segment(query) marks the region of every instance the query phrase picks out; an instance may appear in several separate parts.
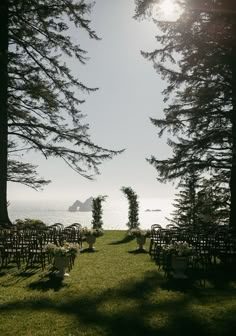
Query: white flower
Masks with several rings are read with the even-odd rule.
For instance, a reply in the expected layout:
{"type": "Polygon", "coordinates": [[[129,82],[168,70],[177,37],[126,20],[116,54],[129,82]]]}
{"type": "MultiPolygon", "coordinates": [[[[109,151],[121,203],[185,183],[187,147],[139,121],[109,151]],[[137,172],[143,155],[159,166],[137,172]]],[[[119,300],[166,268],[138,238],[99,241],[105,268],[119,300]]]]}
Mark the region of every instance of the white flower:
{"type": "Polygon", "coordinates": [[[69,256],[76,255],[79,251],[79,245],[74,243],[72,243],[64,242],[62,246],[59,246],[55,244],[50,243],[45,247],[45,251],[53,255],[54,256],[69,256]]]}
{"type": "Polygon", "coordinates": [[[186,256],[192,253],[192,247],[186,242],[182,242],[176,241],[174,242],[164,246],[163,249],[167,254],[172,254],[180,256],[186,256]]]}

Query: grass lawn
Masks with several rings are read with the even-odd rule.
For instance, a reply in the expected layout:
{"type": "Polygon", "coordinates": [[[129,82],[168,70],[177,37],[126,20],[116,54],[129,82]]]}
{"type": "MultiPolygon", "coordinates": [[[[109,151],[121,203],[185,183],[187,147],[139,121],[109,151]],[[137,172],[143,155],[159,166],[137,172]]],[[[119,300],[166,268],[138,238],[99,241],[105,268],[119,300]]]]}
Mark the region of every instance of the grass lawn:
{"type": "Polygon", "coordinates": [[[168,280],[151,259],[148,253],[128,253],[136,249],[136,241],[123,241],[126,231],[105,231],[104,236],[97,239],[95,253],[81,253],[77,258],[69,277],[61,281],[53,277],[49,266],[43,271],[39,269],[18,270],[13,263],[11,267],[0,270],[0,336],[32,336],[37,335],[78,336],[127,335],[131,336],[191,335],[234,335],[236,327],[236,272],[224,270],[210,274],[205,282],[180,280],[168,280]]]}

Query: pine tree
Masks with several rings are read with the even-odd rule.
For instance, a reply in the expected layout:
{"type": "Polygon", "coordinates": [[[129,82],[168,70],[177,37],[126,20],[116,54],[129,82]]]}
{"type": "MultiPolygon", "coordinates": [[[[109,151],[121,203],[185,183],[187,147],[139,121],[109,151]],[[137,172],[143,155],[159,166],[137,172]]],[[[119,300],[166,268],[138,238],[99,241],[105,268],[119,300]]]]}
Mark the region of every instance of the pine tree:
{"type": "MultiPolygon", "coordinates": [[[[232,0],[221,1],[217,0],[191,0],[187,1],[181,0],[183,11],[182,15],[174,22],[167,22],[155,21],[160,32],[157,39],[161,47],[151,52],[142,52],[143,56],[152,61],[155,69],[162,77],[168,81],[168,85],[164,93],[166,103],[171,97],[172,100],[164,111],[165,115],[164,119],[151,119],[152,123],[159,128],[159,137],[166,131],[173,136],[167,141],[173,150],[173,156],[165,160],[160,160],[153,156],[148,160],[158,170],[160,182],[183,177],[190,171],[194,170],[199,173],[214,176],[214,180],[220,188],[228,184],[230,192],[231,205],[230,216],[230,225],[236,229],[236,66],[235,62],[236,56],[236,3],[232,0]]],[[[155,2],[151,0],[136,0],[136,18],[151,13],[151,8],[155,2]]]]}
{"type": "Polygon", "coordinates": [[[194,171],[186,175],[184,179],[179,185],[180,190],[178,194],[174,195],[176,196],[173,205],[175,209],[171,214],[171,219],[170,217],[169,222],[180,227],[194,231],[198,225],[197,220],[196,208],[197,206],[197,191],[199,178],[194,171]]]}
{"type": "Polygon", "coordinates": [[[0,7],[0,122],[1,126],[0,141],[0,195],[0,225],[10,222],[7,213],[7,177],[10,181],[21,182],[33,187],[37,188],[50,182],[38,177],[34,165],[20,162],[13,155],[19,152],[31,150],[38,151],[47,158],[51,157],[62,158],[71,168],[84,177],[91,178],[99,172],[98,167],[103,160],[111,158],[122,151],[114,151],[102,148],[92,142],[88,133],[89,129],[88,125],[83,122],[83,115],[79,109],[84,100],[84,95],[97,90],[87,86],[74,76],[65,62],[70,57],[75,57],[82,67],[86,62],[87,58],[86,52],[80,45],[74,44],[69,34],[69,29],[74,25],[79,31],[83,30],[91,39],[98,40],[96,33],[92,30],[88,16],[92,6],[83,0],[1,0],[0,7]]]}
{"type": "Polygon", "coordinates": [[[223,185],[222,183],[218,183],[212,178],[208,179],[202,178],[197,191],[196,214],[196,220],[198,228],[207,229],[211,229],[214,233],[217,226],[222,225],[226,225],[229,223],[230,209],[230,197],[229,188],[227,184],[223,185]]]}
{"type": "Polygon", "coordinates": [[[185,175],[183,182],[179,186],[180,190],[178,194],[176,194],[176,198],[173,205],[175,208],[171,215],[172,216],[169,220],[170,223],[191,231],[198,232],[209,230],[215,230],[218,225],[226,225],[229,221],[229,200],[230,198],[228,186],[223,187],[222,184],[218,184],[212,179],[201,178],[194,173],[185,175]]]}

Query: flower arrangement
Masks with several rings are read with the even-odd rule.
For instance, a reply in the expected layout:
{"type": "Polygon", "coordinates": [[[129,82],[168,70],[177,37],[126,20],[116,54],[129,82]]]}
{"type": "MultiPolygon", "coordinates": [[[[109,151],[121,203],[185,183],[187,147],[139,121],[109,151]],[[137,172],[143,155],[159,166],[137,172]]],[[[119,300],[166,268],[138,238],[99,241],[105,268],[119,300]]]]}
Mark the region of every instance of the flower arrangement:
{"type": "Polygon", "coordinates": [[[182,242],[176,241],[164,246],[163,249],[166,254],[169,254],[179,256],[188,256],[190,255],[192,251],[192,247],[186,242],[182,242]]]}
{"type": "Polygon", "coordinates": [[[139,237],[150,237],[150,230],[143,230],[138,227],[136,228],[131,229],[128,231],[128,235],[132,237],[138,238],[139,237]]]}
{"type": "Polygon", "coordinates": [[[47,244],[45,248],[46,252],[53,255],[54,256],[76,256],[76,255],[79,251],[79,245],[74,243],[72,243],[64,242],[63,245],[59,246],[55,244],[51,243],[47,244]]]}
{"type": "Polygon", "coordinates": [[[98,229],[83,227],[85,228],[82,228],[81,232],[83,237],[92,236],[99,237],[103,235],[103,230],[99,228],[96,228],[98,229]]]}

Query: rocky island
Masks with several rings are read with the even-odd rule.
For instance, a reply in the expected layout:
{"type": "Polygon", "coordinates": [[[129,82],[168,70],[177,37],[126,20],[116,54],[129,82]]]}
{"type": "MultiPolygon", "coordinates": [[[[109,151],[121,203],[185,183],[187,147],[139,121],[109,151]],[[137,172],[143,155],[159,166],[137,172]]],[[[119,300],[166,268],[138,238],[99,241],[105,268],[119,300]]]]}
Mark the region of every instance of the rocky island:
{"type": "Polygon", "coordinates": [[[79,211],[86,212],[92,211],[92,205],[93,197],[88,198],[85,202],[80,202],[82,201],[76,200],[68,209],[68,211],[73,212],[79,211]]]}

